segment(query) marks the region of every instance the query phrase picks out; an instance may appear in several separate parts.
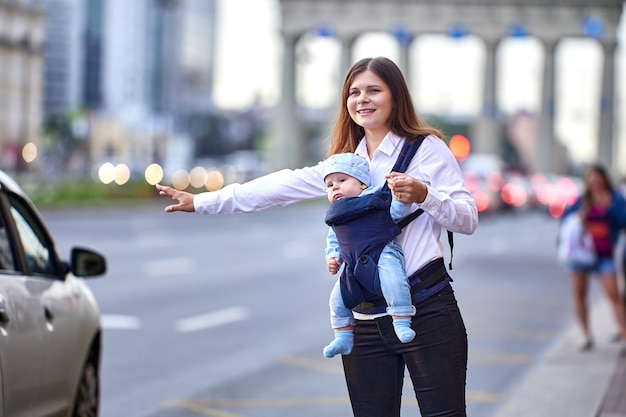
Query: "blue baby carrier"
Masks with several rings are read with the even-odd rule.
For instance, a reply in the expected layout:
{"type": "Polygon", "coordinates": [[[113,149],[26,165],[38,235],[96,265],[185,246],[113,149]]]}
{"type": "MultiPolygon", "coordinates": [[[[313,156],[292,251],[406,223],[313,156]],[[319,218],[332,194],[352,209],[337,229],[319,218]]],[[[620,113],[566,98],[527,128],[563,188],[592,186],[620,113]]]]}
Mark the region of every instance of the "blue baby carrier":
{"type": "MultiPolygon", "coordinates": [[[[384,312],[386,304],[383,298],[377,264],[384,247],[401,233],[402,229],[414,219],[423,213],[422,209],[417,210],[397,223],[391,218],[390,211],[392,196],[386,181],[384,185],[374,193],[358,197],[340,199],[329,207],[325,220],[326,224],[333,227],[335,232],[345,266],[340,277],[340,287],[343,300],[347,308],[366,313],[384,312]]],[[[405,172],[418,149],[424,140],[424,136],[419,136],[415,142],[406,141],[393,168],[394,172],[405,172]]],[[[448,276],[442,261],[431,267],[438,277],[437,283],[441,283],[448,276]]],[[[413,295],[423,290],[422,285],[412,288],[413,295]]],[[[452,248],[451,234],[449,231],[449,241],[452,248]]],[[[424,281],[418,277],[417,281],[424,281]]]]}

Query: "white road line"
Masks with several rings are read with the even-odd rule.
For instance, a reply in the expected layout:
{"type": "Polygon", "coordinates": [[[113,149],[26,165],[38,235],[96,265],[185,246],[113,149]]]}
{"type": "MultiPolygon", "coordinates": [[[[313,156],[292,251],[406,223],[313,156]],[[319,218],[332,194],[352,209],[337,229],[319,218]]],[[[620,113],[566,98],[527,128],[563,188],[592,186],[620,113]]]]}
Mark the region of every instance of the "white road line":
{"type": "Polygon", "coordinates": [[[147,262],[145,265],[145,272],[147,276],[152,278],[170,275],[178,275],[193,272],[194,268],[193,257],[179,257],[177,258],[170,258],[147,262]]]}
{"type": "Polygon", "coordinates": [[[226,324],[246,319],[249,316],[247,310],[241,307],[233,307],[205,314],[182,319],[175,322],[175,328],[177,332],[187,333],[201,330],[226,324]]]}
{"type": "Polygon", "coordinates": [[[122,315],[106,314],[101,315],[101,324],[104,329],[136,330],[142,327],[142,321],[138,317],[122,315]]]}

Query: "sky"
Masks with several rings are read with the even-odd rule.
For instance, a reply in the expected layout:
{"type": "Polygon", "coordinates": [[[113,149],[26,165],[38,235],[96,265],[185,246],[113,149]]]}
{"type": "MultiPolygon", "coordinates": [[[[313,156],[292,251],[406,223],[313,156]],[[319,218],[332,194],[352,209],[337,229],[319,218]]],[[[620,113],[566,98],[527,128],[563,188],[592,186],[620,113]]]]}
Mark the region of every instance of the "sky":
{"type": "MultiPolygon", "coordinates": [[[[231,109],[245,109],[257,102],[270,106],[276,103],[280,95],[281,55],[279,0],[217,0],[218,22],[214,97],[218,106],[231,109]]],[[[474,116],[480,113],[481,103],[484,49],[480,40],[471,36],[459,39],[433,35],[420,37],[413,43],[411,53],[413,71],[407,75],[412,82],[412,92],[419,112],[446,116],[474,116]]],[[[594,156],[598,132],[600,82],[602,55],[599,45],[592,41],[578,40],[567,40],[557,49],[556,68],[557,118],[555,122],[556,135],[559,140],[569,143],[573,158],[585,163],[594,156]]],[[[505,40],[498,51],[498,103],[501,111],[509,114],[521,111],[537,111],[540,105],[543,58],[542,48],[538,41],[529,38],[505,40]]],[[[326,38],[312,38],[298,49],[298,99],[310,107],[335,107],[340,81],[344,74],[339,74],[339,48],[334,40],[326,38]]],[[[397,61],[399,54],[398,47],[389,35],[366,34],[355,43],[354,58],[383,55],[397,61]]],[[[616,84],[618,99],[616,104],[620,153],[626,161],[626,126],[619,126],[619,120],[626,120],[626,105],[619,107],[619,99],[626,96],[626,71],[619,68],[626,68],[626,48],[621,48],[616,59],[618,65],[616,84]]],[[[619,37],[622,44],[626,44],[626,24],[621,24],[619,37]]]]}

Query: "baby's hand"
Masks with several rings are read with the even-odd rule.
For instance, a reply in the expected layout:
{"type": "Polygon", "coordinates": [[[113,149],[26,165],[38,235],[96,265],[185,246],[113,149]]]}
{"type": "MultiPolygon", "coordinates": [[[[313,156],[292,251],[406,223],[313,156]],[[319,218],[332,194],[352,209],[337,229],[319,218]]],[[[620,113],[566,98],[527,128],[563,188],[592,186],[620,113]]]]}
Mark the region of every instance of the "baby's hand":
{"type": "Polygon", "coordinates": [[[327,268],[329,272],[333,275],[337,274],[340,264],[341,263],[340,258],[329,258],[327,261],[327,268]]]}

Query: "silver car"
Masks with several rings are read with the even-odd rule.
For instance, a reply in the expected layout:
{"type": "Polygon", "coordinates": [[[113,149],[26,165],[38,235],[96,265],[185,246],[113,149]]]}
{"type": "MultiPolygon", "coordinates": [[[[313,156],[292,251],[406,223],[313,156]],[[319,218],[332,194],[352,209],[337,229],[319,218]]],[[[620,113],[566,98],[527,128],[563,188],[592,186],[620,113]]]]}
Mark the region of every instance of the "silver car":
{"type": "Polygon", "coordinates": [[[77,247],[72,248],[69,262],[60,259],[53,240],[37,210],[23,191],[6,173],[0,171],[0,417],[97,417],[99,405],[99,378],[102,337],[100,314],[95,298],[82,278],[104,274],[106,269],[105,257],[91,250],[77,247]]]}

